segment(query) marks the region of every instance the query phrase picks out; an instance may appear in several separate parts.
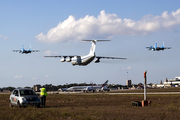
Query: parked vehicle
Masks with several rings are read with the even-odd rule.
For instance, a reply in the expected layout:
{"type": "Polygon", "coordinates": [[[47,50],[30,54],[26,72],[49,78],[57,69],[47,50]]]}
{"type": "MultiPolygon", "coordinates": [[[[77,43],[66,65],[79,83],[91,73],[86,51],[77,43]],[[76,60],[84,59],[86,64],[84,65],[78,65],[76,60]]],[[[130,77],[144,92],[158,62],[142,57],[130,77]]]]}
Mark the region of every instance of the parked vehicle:
{"type": "Polygon", "coordinates": [[[26,88],[17,88],[19,89],[14,89],[10,96],[9,101],[9,105],[10,107],[17,106],[20,108],[21,107],[25,107],[30,105],[33,106],[40,107],[41,100],[40,99],[38,95],[38,94],[35,93],[32,89],[26,88]]]}

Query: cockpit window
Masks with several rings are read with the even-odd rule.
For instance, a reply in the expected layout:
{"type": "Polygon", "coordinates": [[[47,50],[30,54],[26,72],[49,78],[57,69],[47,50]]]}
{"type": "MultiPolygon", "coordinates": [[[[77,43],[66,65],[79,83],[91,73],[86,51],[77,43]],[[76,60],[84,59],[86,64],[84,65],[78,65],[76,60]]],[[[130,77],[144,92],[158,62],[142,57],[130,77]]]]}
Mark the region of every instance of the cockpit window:
{"type": "Polygon", "coordinates": [[[32,90],[20,90],[20,95],[35,95],[36,93],[32,90]]]}

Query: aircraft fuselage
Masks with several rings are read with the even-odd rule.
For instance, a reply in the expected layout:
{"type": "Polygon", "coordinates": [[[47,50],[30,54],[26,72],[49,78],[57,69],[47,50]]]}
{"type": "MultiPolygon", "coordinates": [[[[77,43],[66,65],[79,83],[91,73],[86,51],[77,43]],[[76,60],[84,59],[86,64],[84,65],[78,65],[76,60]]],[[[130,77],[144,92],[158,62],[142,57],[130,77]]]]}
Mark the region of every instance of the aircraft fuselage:
{"type": "Polygon", "coordinates": [[[95,56],[96,55],[87,55],[85,56],[77,56],[73,57],[71,61],[72,65],[77,65],[84,66],[88,64],[94,60],[95,56]]]}
{"type": "Polygon", "coordinates": [[[24,50],[19,52],[23,54],[23,53],[27,54],[32,52],[29,50],[24,50]]]}

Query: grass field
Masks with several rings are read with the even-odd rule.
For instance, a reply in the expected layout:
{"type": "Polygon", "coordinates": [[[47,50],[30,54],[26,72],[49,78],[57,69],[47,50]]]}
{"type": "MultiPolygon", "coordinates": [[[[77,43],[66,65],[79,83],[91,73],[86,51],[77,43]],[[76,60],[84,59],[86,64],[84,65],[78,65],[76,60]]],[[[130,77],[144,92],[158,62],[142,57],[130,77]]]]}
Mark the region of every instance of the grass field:
{"type": "Polygon", "coordinates": [[[21,108],[14,107],[10,108],[8,104],[9,94],[0,94],[0,120],[55,120],[59,119],[66,120],[138,120],[180,120],[180,95],[147,95],[148,100],[152,101],[151,106],[145,107],[136,107],[131,105],[131,101],[140,101],[143,99],[143,95],[118,95],[96,94],[91,94],[85,93],[87,94],[49,94],[47,97],[46,107],[37,108],[33,107],[21,108]]]}
{"type": "MultiPolygon", "coordinates": [[[[180,92],[180,88],[176,87],[171,87],[173,88],[159,88],[151,89],[147,89],[147,92],[180,92]]],[[[116,93],[136,93],[134,92],[139,93],[143,93],[144,91],[144,89],[133,89],[131,90],[127,89],[123,89],[125,90],[111,91],[109,92],[116,93]]]]}

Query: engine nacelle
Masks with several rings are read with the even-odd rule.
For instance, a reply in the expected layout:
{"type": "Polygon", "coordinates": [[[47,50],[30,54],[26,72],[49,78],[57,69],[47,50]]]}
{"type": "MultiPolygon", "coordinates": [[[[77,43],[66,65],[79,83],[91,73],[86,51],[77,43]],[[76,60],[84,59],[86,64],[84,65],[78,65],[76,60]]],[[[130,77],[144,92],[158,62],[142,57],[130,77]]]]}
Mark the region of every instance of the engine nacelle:
{"type": "Polygon", "coordinates": [[[64,57],[59,61],[63,62],[67,61],[66,60],[64,57]]]}
{"type": "Polygon", "coordinates": [[[66,60],[66,62],[71,62],[71,58],[69,56],[66,60]]]}
{"type": "Polygon", "coordinates": [[[100,58],[98,58],[93,62],[98,63],[100,62],[100,58]]]}
{"type": "Polygon", "coordinates": [[[74,56],[71,61],[72,65],[81,65],[82,63],[81,56],[74,56]]]}

